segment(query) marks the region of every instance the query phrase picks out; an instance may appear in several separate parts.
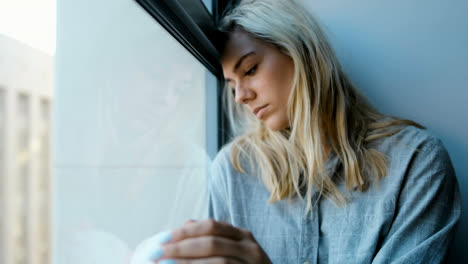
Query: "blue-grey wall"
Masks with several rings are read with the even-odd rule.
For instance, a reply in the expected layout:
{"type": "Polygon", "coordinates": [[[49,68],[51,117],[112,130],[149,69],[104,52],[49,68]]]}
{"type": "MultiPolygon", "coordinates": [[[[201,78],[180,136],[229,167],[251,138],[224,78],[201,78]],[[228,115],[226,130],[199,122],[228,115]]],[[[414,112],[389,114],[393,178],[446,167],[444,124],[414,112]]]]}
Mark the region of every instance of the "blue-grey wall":
{"type": "Polygon", "coordinates": [[[468,51],[468,1],[458,0],[380,0],[304,0],[310,11],[320,18],[326,29],[343,65],[353,80],[378,108],[387,113],[415,120],[426,126],[429,130],[442,139],[449,152],[457,174],[463,201],[462,216],[449,263],[468,263],[468,252],[464,243],[468,235],[468,138],[468,51]]]}

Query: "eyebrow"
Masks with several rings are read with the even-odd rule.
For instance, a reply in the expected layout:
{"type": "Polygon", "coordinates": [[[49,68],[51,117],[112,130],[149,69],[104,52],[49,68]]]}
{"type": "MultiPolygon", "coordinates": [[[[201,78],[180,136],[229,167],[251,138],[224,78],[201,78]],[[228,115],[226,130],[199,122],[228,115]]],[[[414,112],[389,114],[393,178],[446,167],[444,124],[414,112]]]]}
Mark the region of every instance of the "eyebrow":
{"type": "MultiPolygon", "coordinates": [[[[240,57],[236,64],[235,65],[233,69],[233,72],[236,72],[240,66],[244,59],[245,59],[250,56],[256,54],[254,53],[256,52],[252,51],[240,57]]],[[[232,81],[234,80],[227,78],[226,80],[227,82],[232,81]]]]}

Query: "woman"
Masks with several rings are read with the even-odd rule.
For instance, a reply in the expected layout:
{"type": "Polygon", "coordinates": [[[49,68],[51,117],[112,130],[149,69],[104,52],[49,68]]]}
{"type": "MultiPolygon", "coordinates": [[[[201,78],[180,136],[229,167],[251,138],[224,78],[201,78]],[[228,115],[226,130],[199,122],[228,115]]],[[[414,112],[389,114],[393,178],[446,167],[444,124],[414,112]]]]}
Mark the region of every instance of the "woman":
{"type": "Polygon", "coordinates": [[[188,223],[165,238],[170,241],[155,253],[156,263],[438,263],[443,261],[452,240],[460,214],[460,202],[458,186],[448,154],[440,141],[432,136],[416,123],[384,115],[378,112],[358,93],[344,73],[322,30],[312,16],[296,1],[272,0],[245,0],[225,15],[219,28],[225,35],[221,50],[223,71],[229,88],[226,97],[235,138],[221,150],[214,162],[209,185],[209,220],[188,223]]]}

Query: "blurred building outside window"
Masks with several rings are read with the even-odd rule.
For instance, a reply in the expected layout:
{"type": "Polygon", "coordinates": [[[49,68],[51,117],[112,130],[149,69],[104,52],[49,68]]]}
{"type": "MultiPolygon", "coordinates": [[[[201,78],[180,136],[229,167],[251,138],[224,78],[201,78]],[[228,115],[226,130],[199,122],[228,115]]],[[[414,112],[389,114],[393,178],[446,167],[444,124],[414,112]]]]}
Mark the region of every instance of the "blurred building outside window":
{"type": "Polygon", "coordinates": [[[2,263],[33,263],[42,264],[49,263],[50,249],[50,223],[51,193],[49,188],[51,180],[50,168],[51,164],[50,155],[50,123],[53,83],[53,57],[5,35],[0,35],[0,101],[0,142],[1,147],[0,162],[1,175],[0,179],[1,195],[0,199],[2,216],[0,233],[1,239],[0,258],[2,263]]]}
{"type": "Polygon", "coordinates": [[[45,0],[36,1],[28,0],[9,0],[0,2],[0,264],[51,264],[51,214],[52,210],[51,181],[51,113],[53,101],[53,76],[55,33],[55,1],[45,0]]]}

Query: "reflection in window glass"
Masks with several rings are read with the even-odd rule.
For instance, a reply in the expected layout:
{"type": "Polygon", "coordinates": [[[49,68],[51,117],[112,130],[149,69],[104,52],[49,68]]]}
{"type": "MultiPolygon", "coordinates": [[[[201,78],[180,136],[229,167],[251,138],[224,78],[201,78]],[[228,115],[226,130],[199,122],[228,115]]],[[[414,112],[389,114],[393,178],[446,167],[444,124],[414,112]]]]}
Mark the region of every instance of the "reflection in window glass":
{"type": "Polygon", "coordinates": [[[93,0],[80,1],[64,0],[58,8],[58,30],[56,92],[54,100],[54,157],[53,161],[54,191],[54,263],[127,263],[137,245],[144,239],[161,231],[178,227],[189,219],[199,219],[203,217],[206,209],[205,180],[209,164],[206,146],[217,141],[216,135],[207,138],[207,128],[211,124],[207,117],[207,110],[216,112],[216,96],[207,98],[207,92],[216,93],[214,76],[210,73],[148,14],[137,3],[124,0],[106,0],[96,6],[93,0]],[[76,23],[80,16],[88,19],[76,23]]]}

